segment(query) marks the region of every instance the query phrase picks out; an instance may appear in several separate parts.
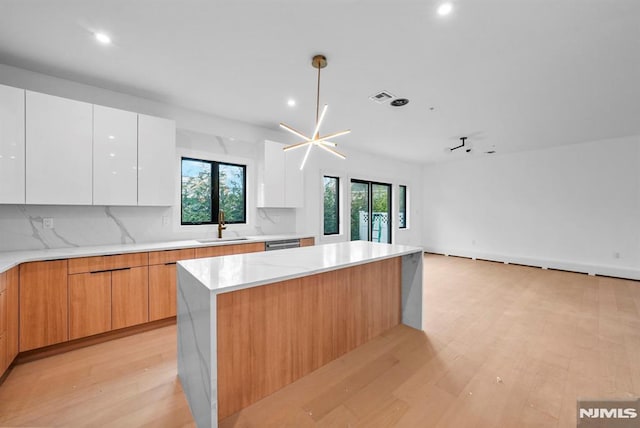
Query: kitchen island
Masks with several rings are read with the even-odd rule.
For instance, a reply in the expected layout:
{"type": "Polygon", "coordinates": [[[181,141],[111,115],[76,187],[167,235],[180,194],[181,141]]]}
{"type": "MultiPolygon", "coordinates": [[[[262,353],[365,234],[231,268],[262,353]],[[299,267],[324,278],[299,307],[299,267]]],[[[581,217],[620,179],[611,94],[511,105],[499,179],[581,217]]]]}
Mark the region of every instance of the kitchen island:
{"type": "Polygon", "coordinates": [[[178,373],[193,416],[199,427],[215,427],[220,420],[244,408],[379,335],[401,322],[416,329],[422,329],[422,248],[355,241],[278,251],[182,261],[178,263],[178,373]]]}

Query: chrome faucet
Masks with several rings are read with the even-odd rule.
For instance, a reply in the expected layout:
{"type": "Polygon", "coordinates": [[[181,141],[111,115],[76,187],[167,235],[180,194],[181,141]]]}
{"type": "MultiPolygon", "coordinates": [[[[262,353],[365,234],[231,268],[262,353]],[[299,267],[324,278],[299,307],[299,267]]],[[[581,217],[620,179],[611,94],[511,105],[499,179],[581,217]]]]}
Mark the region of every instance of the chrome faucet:
{"type": "Polygon", "coordinates": [[[218,238],[221,239],[222,237],[222,230],[226,229],[226,227],[224,211],[220,210],[219,212],[218,219],[218,238]]]}

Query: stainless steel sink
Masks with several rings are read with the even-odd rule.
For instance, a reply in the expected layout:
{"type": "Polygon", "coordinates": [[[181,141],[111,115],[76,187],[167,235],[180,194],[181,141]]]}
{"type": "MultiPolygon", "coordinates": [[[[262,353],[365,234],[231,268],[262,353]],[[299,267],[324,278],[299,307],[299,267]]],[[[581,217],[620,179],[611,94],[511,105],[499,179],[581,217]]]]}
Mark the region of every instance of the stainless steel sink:
{"type": "Polygon", "coordinates": [[[197,242],[205,244],[206,243],[226,242],[233,241],[241,241],[249,239],[245,237],[230,237],[228,238],[212,238],[208,239],[196,240],[197,242]]]}

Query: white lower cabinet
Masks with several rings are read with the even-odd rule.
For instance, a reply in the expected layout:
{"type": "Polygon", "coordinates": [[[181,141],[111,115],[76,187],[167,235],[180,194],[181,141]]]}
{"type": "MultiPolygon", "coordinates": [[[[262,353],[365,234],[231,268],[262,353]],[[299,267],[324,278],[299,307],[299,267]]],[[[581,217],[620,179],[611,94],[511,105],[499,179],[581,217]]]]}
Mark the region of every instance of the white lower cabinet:
{"type": "Polygon", "coordinates": [[[92,129],[93,107],[91,104],[34,92],[26,91],[26,204],[88,205],[92,205],[92,129]]]}

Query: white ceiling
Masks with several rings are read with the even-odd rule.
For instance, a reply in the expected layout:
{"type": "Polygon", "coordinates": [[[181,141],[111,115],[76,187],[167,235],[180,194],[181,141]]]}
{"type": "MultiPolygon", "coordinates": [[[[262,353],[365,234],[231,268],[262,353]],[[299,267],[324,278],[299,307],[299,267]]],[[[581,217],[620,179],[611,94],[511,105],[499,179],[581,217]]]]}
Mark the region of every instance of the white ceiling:
{"type": "MultiPolygon", "coordinates": [[[[477,157],[494,146],[498,153],[640,134],[640,0],[457,0],[455,12],[444,19],[435,14],[438,3],[433,0],[278,0],[274,1],[136,0],[0,0],[0,62],[276,129],[280,120],[310,134],[314,123],[316,71],[309,63],[315,53],[325,53],[330,64],[322,73],[321,103],[330,104],[323,130],[328,133],[350,127],[353,133],[336,140],[347,154],[351,148],[418,162],[428,162],[467,156],[461,151],[446,155],[444,148],[458,144],[457,137],[469,135],[477,157]],[[367,98],[382,89],[411,100],[407,106],[399,108],[375,104],[367,98]],[[99,46],[91,36],[97,30],[112,35],[113,46],[99,46]],[[286,105],[289,96],[298,100],[295,109],[286,105]]],[[[283,142],[296,142],[295,137],[283,133],[283,142]]]]}

